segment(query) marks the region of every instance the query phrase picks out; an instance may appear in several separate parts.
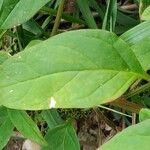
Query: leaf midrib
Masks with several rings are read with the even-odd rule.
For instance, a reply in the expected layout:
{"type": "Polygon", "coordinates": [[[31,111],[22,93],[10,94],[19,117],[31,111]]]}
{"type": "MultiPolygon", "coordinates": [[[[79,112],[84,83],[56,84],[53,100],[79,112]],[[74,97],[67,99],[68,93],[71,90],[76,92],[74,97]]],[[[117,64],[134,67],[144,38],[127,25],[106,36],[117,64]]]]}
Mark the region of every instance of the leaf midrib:
{"type": "Polygon", "coordinates": [[[5,88],[11,86],[12,86],[26,82],[32,81],[33,80],[37,80],[41,78],[45,78],[45,77],[58,74],[62,73],[73,72],[81,72],[88,71],[86,72],[91,71],[102,71],[115,72],[119,72],[133,74],[134,76],[141,77],[145,75],[137,73],[136,72],[128,71],[115,70],[105,69],[91,69],[89,70],[69,70],[65,71],[57,72],[52,73],[43,75],[42,76],[38,76],[33,78],[31,78],[27,80],[20,81],[16,83],[7,85],[8,86],[0,86],[0,88],[5,88]]]}

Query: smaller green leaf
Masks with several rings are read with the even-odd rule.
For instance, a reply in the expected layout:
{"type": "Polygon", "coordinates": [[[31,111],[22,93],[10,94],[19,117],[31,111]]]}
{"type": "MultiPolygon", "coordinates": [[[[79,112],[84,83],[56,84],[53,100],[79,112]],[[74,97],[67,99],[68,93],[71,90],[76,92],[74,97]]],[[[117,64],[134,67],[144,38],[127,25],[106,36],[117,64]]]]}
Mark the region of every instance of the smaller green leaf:
{"type": "Polygon", "coordinates": [[[3,0],[3,2],[0,2],[1,11],[0,12],[0,28],[3,29],[7,29],[16,26],[25,22],[31,18],[40,8],[50,1],[51,0],[38,0],[38,3],[37,0],[25,0],[27,1],[21,0],[3,0]]]}
{"type": "Polygon", "coordinates": [[[148,119],[138,124],[134,125],[133,125],[125,129],[121,132],[115,136],[109,141],[103,145],[101,146],[99,150],[149,150],[150,148],[149,144],[150,142],[150,129],[149,131],[150,125],[150,119],[148,119]]]}
{"type": "Polygon", "coordinates": [[[142,20],[150,20],[150,6],[146,8],[142,14],[142,20]]]}
{"type": "Polygon", "coordinates": [[[10,117],[5,117],[5,119],[1,125],[0,126],[0,149],[4,149],[3,148],[8,142],[12,134],[13,129],[14,127],[10,119],[8,118],[10,117]]]}
{"type": "Polygon", "coordinates": [[[51,129],[63,123],[63,121],[59,115],[56,109],[49,109],[51,110],[46,110],[42,111],[42,115],[43,117],[46,121],[50,129],[51,129]]]}
{"type": "Polygon", "coordinates": [[[150,110],[148,109],[143,109],[140,111],[139,118],[140,122],[141,122],[147,119],[150,119],[150,110]]]}
{"type": "Polygon", "coordinates": [[[31,118],[28,115],[25,111],[16,110],[10,109],[6,109],[8,110],[8,114],[12,122],[19,132],[21,132],[21,134],[27,138],[32,140],[42,145],[47,145],[46,141],[45,141],[40,132],[38,128],[31,118]]]}
{"type": "Polygon", "coordinates": [[[68,124],[64,124],[57,127],[51,130],[47,133],[45,138],[47,141],[49,145],[48,147],[43,147],[42,150],[80,150],[80,146],[74,129],[71,124],[67,123],[68,124]]]}

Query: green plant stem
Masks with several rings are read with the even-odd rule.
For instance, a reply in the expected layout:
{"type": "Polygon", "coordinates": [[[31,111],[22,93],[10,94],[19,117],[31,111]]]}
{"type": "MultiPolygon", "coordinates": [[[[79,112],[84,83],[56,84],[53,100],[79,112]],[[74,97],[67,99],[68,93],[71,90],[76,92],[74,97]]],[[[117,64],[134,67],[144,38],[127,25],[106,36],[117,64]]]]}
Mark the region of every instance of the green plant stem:
{"type": "Polygon", "coordinates": [[[51,36],[54,36],[57,32],[58,28],[60,24],[61,19],[64,6],[65,2],[65,0],[61,0],[57,13],[54,25],[52,31],[51,36]]]}
{"type": "Polygon", "coordinates": [[[125,114],[121,112],[115,110],[101,105],[98,106],[98,107],[111,111],[116,113],[122,115],[132,118],[132,116],[130,115],[125,114]]]}
{"type": "Polygon", "coordinates": [[[127,99],[142,92],[150,88],[150,83],[148,83],[135,90],[130,92],[124,96],[127,98],[127,99]]]}

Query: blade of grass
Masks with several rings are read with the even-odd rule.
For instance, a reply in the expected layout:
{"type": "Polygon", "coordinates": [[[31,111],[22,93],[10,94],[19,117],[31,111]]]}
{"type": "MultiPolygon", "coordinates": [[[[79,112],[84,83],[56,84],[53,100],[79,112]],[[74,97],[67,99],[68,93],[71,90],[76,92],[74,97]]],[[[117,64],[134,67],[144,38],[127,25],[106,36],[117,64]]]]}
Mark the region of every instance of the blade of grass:
{"type": "Polygon", "coordinates": [[[103,105],[99,105],[98,107],[111,111],[118,114],[132,118],[132,117],[133,116],[129,115],[126,114],[115,110],[104,106],[103,105]]]}
{"type": "Polygon", "coordinates": [[[108,26],[110,31],[114,31],[115,27],[116,20],[117,16],[117,0],[108,0],[107,2],[107,6],[104,19],[103,22],[102,29],[106,30],[107,28],[108,26]]]}
{"type": "Polygon", "coordinates": [[[77,3],[79,7],[81,12],[82,12],[83,17],[85,20],[89,28],[93,28],[94,29],[98,28],[95,21],[93,15],[92,17],[91,9],[90,11],[88,0],[77,0],[77,3]]]}
{"type": "Polygon", "coordinates": [[[22,28],[34,34],[39,36],[44,35],[44,31],[41,27],[34,19],[31,19],[22,25],[24,27],[22,28]]]}

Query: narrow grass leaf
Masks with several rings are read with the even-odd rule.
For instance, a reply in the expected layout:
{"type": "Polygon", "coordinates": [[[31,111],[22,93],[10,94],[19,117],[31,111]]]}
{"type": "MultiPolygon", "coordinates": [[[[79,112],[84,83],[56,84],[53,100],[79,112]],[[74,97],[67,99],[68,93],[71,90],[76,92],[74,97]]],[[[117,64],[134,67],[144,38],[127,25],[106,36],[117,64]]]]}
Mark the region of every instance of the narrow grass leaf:
{"type": "Polygon", "coordinates": [[[91,11],[89,7],[89,3],[88,0],[77,0],[78,5],[82,13],[83,17],[84,18],[86,22],[89,27],[90,28],[94,28],[92,29],[97,28],[97,26],[93,16],[92,15],[91,11]]]}

